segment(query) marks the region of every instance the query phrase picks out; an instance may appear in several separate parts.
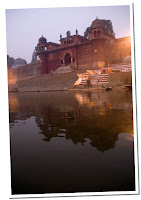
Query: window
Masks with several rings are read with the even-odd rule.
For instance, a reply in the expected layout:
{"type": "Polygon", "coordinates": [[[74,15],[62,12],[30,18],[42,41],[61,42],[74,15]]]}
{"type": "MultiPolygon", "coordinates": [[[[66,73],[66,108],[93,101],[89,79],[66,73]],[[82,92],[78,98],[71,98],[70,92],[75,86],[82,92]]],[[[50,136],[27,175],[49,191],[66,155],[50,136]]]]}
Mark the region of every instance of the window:
{"type": "Polygon", "coordinates": [[[66,41],[64,41],[64,44],[66,44],[66,41]]]}
{"type": "Polygon", "coordinates": [[[94,37],[96,37],[96,31],[94,31],[94,37]]]}
{"type": "Polygon", "coordinates": [[[98,34],[98,38],[100,35],[100,30],[98,30],[98,33],[97,31],[98,34]]]}
{"type": "Polygon", "coordinates": [[[61,64],[63,64],[63,59],[61,59],[61,64]]]}
{"type": "Polygon", "coordinates": [[[73,58],[73,62],[75,62],[75,58],[73,58]]]}

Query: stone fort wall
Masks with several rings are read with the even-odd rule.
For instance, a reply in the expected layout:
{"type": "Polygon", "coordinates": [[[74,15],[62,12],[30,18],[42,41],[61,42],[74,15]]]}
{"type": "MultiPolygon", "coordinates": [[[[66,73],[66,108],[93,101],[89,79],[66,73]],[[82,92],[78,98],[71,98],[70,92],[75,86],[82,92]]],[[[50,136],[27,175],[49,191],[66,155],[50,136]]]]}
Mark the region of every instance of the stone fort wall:
{"type": "Polygon", "coordinates": [[[128,37],[120,38],[115,40],[114,47],[112,50],[111,58],[112,56],[111,62],[114,63],[122,62],[123,58],[125,58],[127,56],[131,56],[131,38],[129,35],[128,37]]]}
{"type": "Polygon", "coordinates": [[[22,66],[20,66],[20,67],[8,70],[8,79],[18,79],[26,77],[35,76],[39,74],[40,72],[40,62],[36,62],[38,63],[32,63],[22,66]]]}
{"type": "MultiPolygon", "coordinates": [[[[71,57],[71,61],[70,66],[74,69],[94,69],[99,68],[104,66],[108,66],[108,64],[122,62],[123,58],[127,56],[131,55],[131,44],[130,37],[123,37],[125,38],[115,39],[114,43],[111,43],[110,41],[102,39],[97,39],[88,41],[78,45],[70,45],[66,47],[57,48],[52,50],[47,51],[47,57],[45,61],[43,62],[46,62],[47,73],[49,73],[53,71],[62,66],[65,66],[64,59],[65,55],[68,53],[71,57]]],[[[24,66],[18,67],[19,68],[9,70],[8,75],[9,75],[9,79],[13,79],[13,77],[17,78],[21,78],[40,74],[40,62],[39,62],[32,64],[28,64],[24,66]]]]}

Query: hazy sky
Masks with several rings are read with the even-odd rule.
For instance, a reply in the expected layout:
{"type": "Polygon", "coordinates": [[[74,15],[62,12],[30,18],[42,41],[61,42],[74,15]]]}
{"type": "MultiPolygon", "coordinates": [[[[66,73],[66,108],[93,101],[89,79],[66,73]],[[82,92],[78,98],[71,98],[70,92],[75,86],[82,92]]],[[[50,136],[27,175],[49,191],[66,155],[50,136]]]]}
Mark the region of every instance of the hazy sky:
{"type": "Polygon", "coordinates": [[[71,35],[75,34],[75,30],[78,29],[78,34],[83,35],[87,27],[91,25],[92,21],[98,16],[99,19],[107,19],[105,20],[111,19],[116,38],[124,37],[130,35],[130,10],[129,6],[96,6],[92,7],[83,7],[77,8],[73,7],[69,8],[56,8],[22,9],[10,9],[6,10],[6,21],[7,43],[7,54],[12,57],[16,58],[20,57],[24,59],[29,63],[31,62],[32,54],[36,45],[37,45],[39,39],[42,35],[46,38],[48,42],[54,42],[59,43],[60,35],[61,33],[64,38],[66,36],[66,32],[70,29],[71,35]]]}

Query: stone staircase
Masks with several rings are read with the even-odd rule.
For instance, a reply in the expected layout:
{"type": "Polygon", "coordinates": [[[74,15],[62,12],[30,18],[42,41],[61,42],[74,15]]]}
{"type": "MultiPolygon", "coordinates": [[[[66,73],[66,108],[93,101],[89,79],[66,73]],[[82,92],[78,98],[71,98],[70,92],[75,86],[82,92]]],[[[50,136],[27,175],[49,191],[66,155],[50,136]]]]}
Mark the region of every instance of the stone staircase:
{"type": "Polygon", "coordinates": [[[81,83],[80,81],[79,85],[86,85],[87,84],[87,80],[84,78],[82,78],[81,83]]]}
{"type": "Polygon", "coordinates": [[[94,74],[91,74],[88,69],[84,74],[83,72],[83,77],[81,79],[81,83],[80,81],[79,85],[86,85],[87,84],[87,80],[93,78],[94,76],[94,74]]]}
{"type": "Polygon", "coordinates": [[[98,74],[97,76],[98,84],[108,83],[108,76],[110,75],[106,74],[98,74]]]}
{"type": "Polygon", "coordinates": [[[87,72],[85,73],[84,73],[82,78],[81,79],[81,83],[80,81],[79,85],[86,85],[87,84],[87,80],[90,79],[92,84],[103,84],[108,83],[108,76],[110,75],[106,74],[91,74],[87,72]]]}
{"type": "Polygon", "coordinates": [[[64,67],[60,67],[53,72],[53,74],[58,74],[69,73],[73,71],[71,67],[70,66],[66,66],[64,67]]]}

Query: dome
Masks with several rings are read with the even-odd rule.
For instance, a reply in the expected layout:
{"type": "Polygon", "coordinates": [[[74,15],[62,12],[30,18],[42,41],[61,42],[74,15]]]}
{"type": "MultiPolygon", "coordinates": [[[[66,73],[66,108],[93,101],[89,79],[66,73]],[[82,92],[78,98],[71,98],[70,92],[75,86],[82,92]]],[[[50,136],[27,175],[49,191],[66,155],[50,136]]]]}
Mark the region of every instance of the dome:
{"type": "Polygon", "coordinates": [[[102,27],[102,21],[100,19],[96,18],[92,23],[92,28],[98,27],[102,27]]]}
{"type": "Polygon", "coordinates": [[[39,43],[46,43],[47,41],[47,40],[44,36],[43,38],[43,34],[41,38],[39,38],[39,43]]]}
{"type": "Polygon", "coordinates": [[[131,56],[127,56],[123,59],[123,63],[131,63],[131,56]]]}

